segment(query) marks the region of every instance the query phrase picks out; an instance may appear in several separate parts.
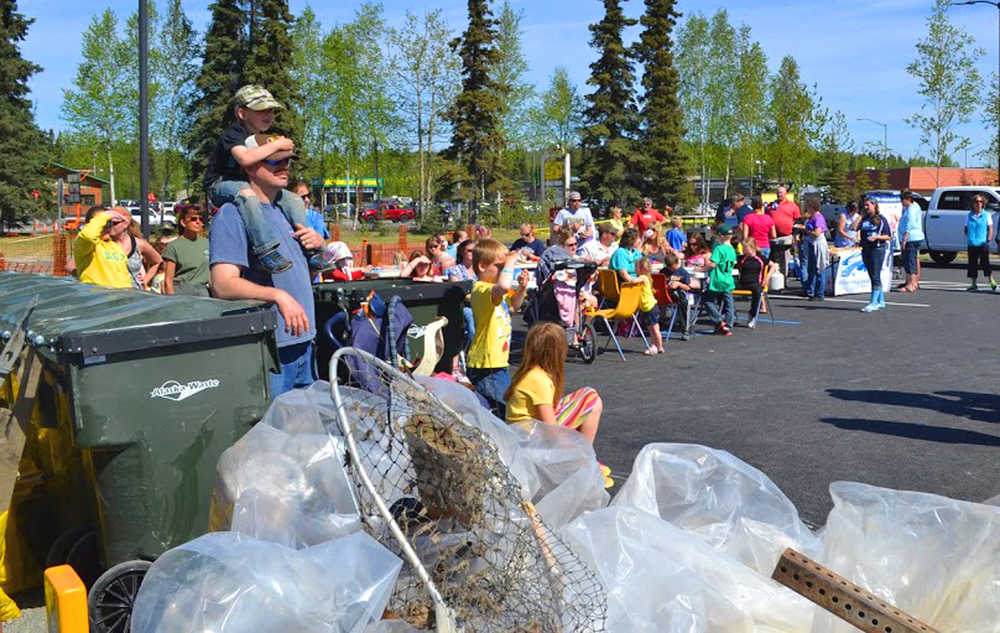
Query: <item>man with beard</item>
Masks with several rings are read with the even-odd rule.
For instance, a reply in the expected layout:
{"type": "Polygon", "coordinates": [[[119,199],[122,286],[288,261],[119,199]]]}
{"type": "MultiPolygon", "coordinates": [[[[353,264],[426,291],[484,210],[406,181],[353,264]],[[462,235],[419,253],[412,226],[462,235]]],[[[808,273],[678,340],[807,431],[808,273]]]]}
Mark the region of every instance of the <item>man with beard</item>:
{"type": "MultiPolygon", "coordinates": [[[[211,225],[210,244],[211,287],[214,297],[232,300],[257,300],[270,302],[278,315],[277,343],[281,365],[279,373],[270,375],[271,396],[275,397],[291,389],[308,387],[317,377],[313,347],[315,332],[315,314],[308,262],[303,252],[322,248],[324,239],[314,230],[301,224],[291,225],[285,215],[275,204],[275,200],[288,185],[290,162],[295,156],[292,150],[278,150],[261,161],[243,166],[251,188],[260,201],[264,219],[280,238],[279,251],[293,264],[285,271],[270,273],[253,253],[244,222],[233,203],[225,203],[219,210],[211,225]]],[[[257,146],[267,143],[266,135],[257,134],[257,146]]]]}

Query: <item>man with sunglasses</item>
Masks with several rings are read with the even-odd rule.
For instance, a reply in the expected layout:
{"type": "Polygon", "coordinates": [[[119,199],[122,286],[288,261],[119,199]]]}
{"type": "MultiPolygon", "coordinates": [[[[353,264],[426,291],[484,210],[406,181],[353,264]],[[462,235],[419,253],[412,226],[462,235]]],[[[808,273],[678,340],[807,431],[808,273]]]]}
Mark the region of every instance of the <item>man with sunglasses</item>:
{"type": "Polygon", "coordinates": [[[274,201],[288,185],[290,160],[294,157],[292,150],[277,150],[259,161],[245,166],[244,170],[251,188],[260,202],[263,219],[279,239],[278,252],[291,263],[290,268],[281,272],[270,272],[254,253],[246,224],[234,204],[228,202],[222,206],[213,220],[210,231],[210,276],[213,295],[219,298],[234,300],[258,300],[272,303],[278,314],[277,344],[279,349],[280,373],[270,375],[271,396],[275,397],[291,389],[308,387],[317,377],[313,348],[315,311],[308,263],[303,252],[323,247],[323,238],[314,229],[298,224],[294,227],[274,201]]]}
{"type": "Polygon", "coordinates": [[[517,252],[521,252],[526,248],[535,259],[539,258],[546,249],[545,243],[535,237],[535,229],[533,225],[529,223],[521,224],[520,231],[520,236],[511,246],[511,250],[517,252]]]}

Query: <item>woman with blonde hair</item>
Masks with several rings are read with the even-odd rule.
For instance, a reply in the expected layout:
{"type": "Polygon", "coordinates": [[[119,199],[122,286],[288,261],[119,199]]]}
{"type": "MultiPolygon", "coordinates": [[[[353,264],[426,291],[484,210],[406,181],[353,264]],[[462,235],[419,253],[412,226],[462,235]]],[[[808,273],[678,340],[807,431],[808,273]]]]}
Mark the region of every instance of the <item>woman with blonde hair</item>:
{"type": "Polygon", "coordinates": [[[143,238],[137,221],[133,217],[130,221],[127,230],[118,235],[116,239],[119,245],[126,254],[128,271],[131,278],[133,287],[140,290],[147,289],[149,284],[157,274],[162,264],[163,260],[159,252],[143,238]]]}

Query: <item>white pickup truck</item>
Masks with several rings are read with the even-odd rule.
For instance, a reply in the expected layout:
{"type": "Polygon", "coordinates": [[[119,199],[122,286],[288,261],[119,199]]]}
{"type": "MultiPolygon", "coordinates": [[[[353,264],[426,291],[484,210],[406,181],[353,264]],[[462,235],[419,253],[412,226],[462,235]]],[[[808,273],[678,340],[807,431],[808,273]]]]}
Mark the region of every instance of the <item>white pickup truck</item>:
{"type": "MultiPolygon", "coordinates": [[[[951,186],[937,188],[932,195],[928,209],[925,214],[924,229],[929,255],[936,263],[945,264],[952,262],[959,252],[965,252],[967,244],[964,228],[966,217],[972,209],[972,199],[977,194],[981,194],[987,199],[985,211],[993,214],[994,237],[1000,220],[1000,188],[985,186],[951,186]]],[[[991,243],[992,252],[996,252],[997,246],[995,241],[991,243]]]]}

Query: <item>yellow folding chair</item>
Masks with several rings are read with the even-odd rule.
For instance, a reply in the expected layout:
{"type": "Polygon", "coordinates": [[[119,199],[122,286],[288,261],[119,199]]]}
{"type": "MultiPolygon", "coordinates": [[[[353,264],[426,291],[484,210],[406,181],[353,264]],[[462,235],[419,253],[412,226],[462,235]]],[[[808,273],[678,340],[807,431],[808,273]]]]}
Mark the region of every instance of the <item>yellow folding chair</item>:
{"type": "Polygon", "coordinates": [[[591,311],[588,315],[602,320],[609,334],[609,338],[605,345],[605,352],[610,343],[614,342],[622,361],[626,360],[622,349],[614,332],[613,323],[630,320],[638,330],[644,342],[646,348],[650,347],[637,317],[640,305],[640,296],[643,283],[639,281],[620,284],[618,302],[615,308],[611,308],[591,311]]]}

